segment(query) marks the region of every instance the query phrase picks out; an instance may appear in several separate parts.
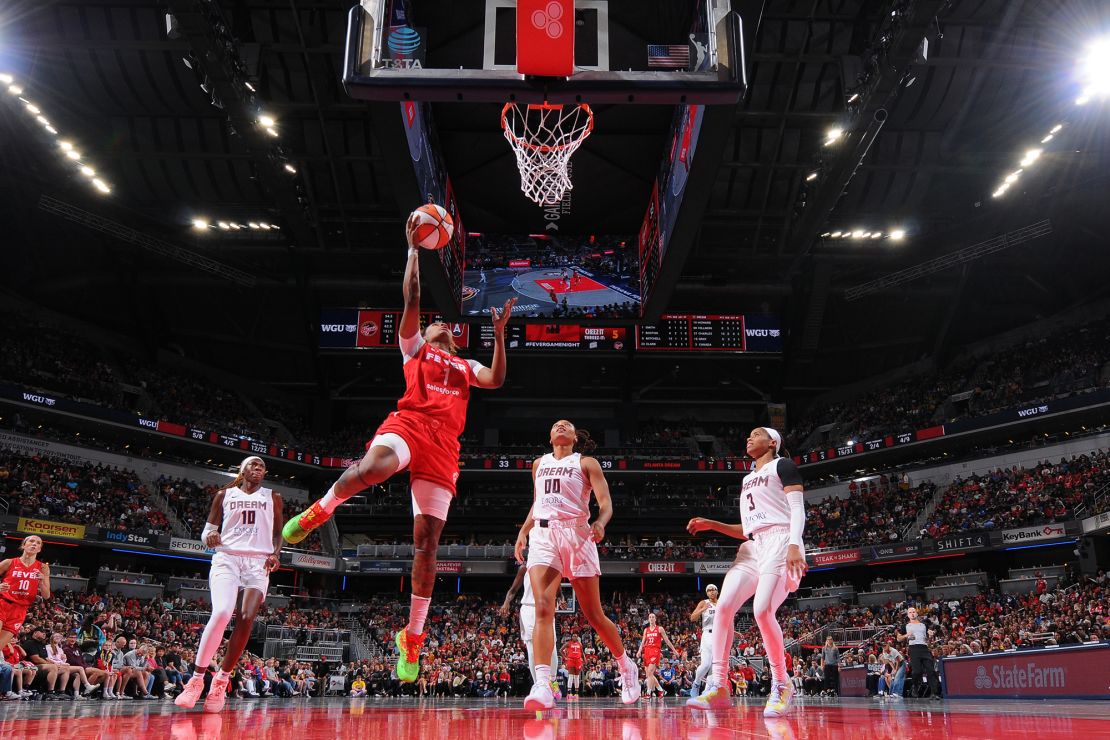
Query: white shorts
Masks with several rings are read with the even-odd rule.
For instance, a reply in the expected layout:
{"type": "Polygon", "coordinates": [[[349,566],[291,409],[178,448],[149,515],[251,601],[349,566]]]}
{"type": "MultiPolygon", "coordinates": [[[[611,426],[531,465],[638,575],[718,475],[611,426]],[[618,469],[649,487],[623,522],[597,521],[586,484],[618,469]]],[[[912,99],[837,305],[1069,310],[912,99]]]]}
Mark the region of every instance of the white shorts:
{"type": "Polygon", "coordinates": [[[596,545],[592,538],[592,532],[585,518],[565,521],[552,520],[549,527],[534,526],[529,535],[528,569],[537,566],[548,566],[560,572],[562,576],[571,580],[578,578],[596,577],[601,573],[598,553],[596,545]]]}
{"type": "MultiPolygon", "coordinates": [[[[446,521],[453,496],[450,491],[427,480],[419,479],[411,482],[412,506],[414,516],[427,515],[446,521]]],[[[374,436],[368,447],[383,446],[392,450],[398,459],[397,473],[408,467],[411,461],[411,451],[406,441],[396,433],[388,432],[374,436]]]]}
{"type": "Polygon", "coordinates": [[[209,578],[213,592],[225,589],[230,592],[233,586],[236,592],[240,589],[250,588],[260,590],[264,599],[268,590],[269,574],[265,568],[266,556],[247,556],[218,552],[213,555],[209,578]]]}
{"type": "MultiPolygon", "coordinates": [[[[787,592],[793,592],[798,588],[800,580],[788,576],[786,565],[786,556],[789,543],[789,527],[785,525],[775,525],[763,529],[753,534],[752,538],[742,543],[738,549],[732,568],[746,570],[754,577],[761,575],[779,575],[787,578],[787,592]]],[[[803,544],[802,551],[803,558],[805,553],[803,544]]]]}

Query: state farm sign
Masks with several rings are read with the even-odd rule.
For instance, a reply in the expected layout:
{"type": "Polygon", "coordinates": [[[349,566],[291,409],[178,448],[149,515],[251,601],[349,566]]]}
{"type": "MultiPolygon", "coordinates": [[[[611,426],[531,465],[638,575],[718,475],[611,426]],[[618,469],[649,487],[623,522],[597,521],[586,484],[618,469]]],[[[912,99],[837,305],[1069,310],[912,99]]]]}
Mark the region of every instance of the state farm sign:
{"type": "Polygon", "coordinates": [[[991,697],[1006,698],[1043,698],[1058,697],[1081,698],[1106,698],[1106,687],[1110,685],[1110,645],[1102,645],[1044,649],[958,658],[949,658],[942,661],[943,678],[947,696],[958,698],[991,697]]]}

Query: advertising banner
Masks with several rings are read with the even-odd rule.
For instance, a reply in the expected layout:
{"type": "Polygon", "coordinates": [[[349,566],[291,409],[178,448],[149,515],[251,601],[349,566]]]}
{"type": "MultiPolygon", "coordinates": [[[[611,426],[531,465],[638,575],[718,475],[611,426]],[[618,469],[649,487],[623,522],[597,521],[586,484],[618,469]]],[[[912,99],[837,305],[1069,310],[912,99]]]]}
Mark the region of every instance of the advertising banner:
{"type": "Polygon", "coordinates": [[[640,572],[650,574],[675,574],[684,573],[686,569],[684,562],[642,562],[640,565],[640,572]]]}
{"type": "Polygon", "coordinates": [[[959,536],[947,536],[936,539],[934,545],[936,552],[946,552],[961,551],[979,549],[990,547],[990,541],[989,534],[985,532],[959,536]]]}
{"type": "Polygon", "coordinates": [[[823,566],[852,563],[857,562],[861,560],[861,548],[854,548],[852,549],[842,550],[812,554],[807,556],[815,566],[823,566]]]}
{"type": "Polygon", "coordinates": [[[327,556],[315,554],[303,553],[298,553],[291,554],[290,564],[295,567],[318,570],[335,570],[336,566],[336,562],[335,558],[327,556]]]}
{"type": "Polygon", "coordinates": [[[112,530],[101,528],[99,530],[99,539],[103,541],[131,545],[141,545],[153,547],[157,545],[157,535],[123,530],[112,530]]]}
{"type": "Polygon", "coordinates": [[[852,666],[839,668],[839,680],[840,696],[869,697],[867,686],[867,670],[865,666],[852,666]]]}
{"type": "Polygon", "coordinates": [[[1106,699],[1110,678],[1110,645],[1099,644],[1088,646],[1062,647],[944,659],[940,664],[947,698],[985,698],[1052,699],[1059,698],[1106,699]]]}
{"type": "Polygon", "coordinates": [[[694,572],[698,574],[723,574],[728,572],[733,564],[732,561],[702,561],[694,563],[694,572]]]}
{"type": "Polygon", "coordinates": [[[212,548],[207,548],[201,541],[175,537],[170,537],[169,550],[173,552],[195,555],[206,555],[211,556],[215,552],[212,548]]]}
{"type": "Polygon", "coordinates": [[[17,530],[29,534],[34,534],[44,537],[61,537],[77,539],[83,539],[85,535],[85,525],[80,525],[19,517],[17,525],[17,530]]]}
{"type": "Polygon", "coordinates": [[[917,556],[922,551],[919,543],[899,544],[894,544],[875,546],[871,548],[872,559],[877,560],[883,560],[917,556]]]}
{"type": "Polygon", "coordinates": [[[362,561],[358,562],[357,571],[364,573],[397,574],[409,573],[411,569],[411,561],[382,561],[362,561]]]}
{"type": "Polygon", "coordinates": [[[439,560],[436,564],[436,573],[453,574],[460,574],[464,572],[463,564],[462,561],[447,561],[439,560]]]}
{"type": "Polygon", "coordinates": [[[1088,534],[1110,526],[1110,510],[1097,515],[1087,518],[1082,521],[1082,533],[1088,534]]]}
{"type": "Polygon", "coordinates": [[[1003,545],[1011,545],[1060,538],[1066,535],[1065,525],[1061,523],[1006,530],[1001,532],[1001,541],[1003,545]]]}

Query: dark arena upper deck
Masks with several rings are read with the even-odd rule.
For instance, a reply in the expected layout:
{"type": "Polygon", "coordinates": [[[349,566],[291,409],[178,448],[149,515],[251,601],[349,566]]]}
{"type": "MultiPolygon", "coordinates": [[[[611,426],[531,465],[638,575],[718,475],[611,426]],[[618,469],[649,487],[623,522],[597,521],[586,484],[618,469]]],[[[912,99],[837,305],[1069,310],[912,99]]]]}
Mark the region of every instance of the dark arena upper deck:
{"type": "Polygon", "coordinates": [[[1110,251],[1110,4],[1096,0],[57,0],[0,7],[0,216],[6,269],[0,275],[0,735],[22,738],[456,738],[793,739],[1110,737],[1110,251]],[[442,248],[406,234],[411,212],[430,203],[429,216],[442,248]],[[544,454],[565,462],[531,473],[544,454]]]}

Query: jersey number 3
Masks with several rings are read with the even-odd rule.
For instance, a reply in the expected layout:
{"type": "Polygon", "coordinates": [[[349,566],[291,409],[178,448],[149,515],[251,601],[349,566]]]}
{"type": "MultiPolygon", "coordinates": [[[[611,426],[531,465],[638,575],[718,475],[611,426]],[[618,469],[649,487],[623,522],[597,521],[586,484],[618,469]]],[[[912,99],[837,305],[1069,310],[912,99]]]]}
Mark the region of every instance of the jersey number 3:
{"type": "Polygon", "coordinates": [[[749,491],[746,495],[748,500],[749,511],[753,511],[757,508],[754,503],[754,498],[753,494],[749,491]]]}

